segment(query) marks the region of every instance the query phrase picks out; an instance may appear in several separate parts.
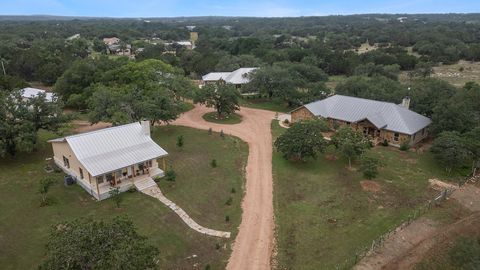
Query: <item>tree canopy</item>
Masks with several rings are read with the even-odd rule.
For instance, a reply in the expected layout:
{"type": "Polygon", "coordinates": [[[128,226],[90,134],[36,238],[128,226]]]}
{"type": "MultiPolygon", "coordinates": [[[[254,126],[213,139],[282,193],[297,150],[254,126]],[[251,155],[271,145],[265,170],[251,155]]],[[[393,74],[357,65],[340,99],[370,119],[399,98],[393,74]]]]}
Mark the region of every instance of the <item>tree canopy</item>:
{"type": "Polygon", "coordinates": [[[282,153],[284,158],[291,160],[304,161],[309,157],[316,158],[317,154],[323,152],[327,145],[322,133],[328,131],[328,125],[322,120],[311,120],[307,121],[303,121],[295,123],[283,134],[275,140],[274,145],[278,151],[282,153]]]}
{"type": "Polygon", "coordinates": [[[132,222],[125,218],[120,218],[116,217],[111,221],[97,221],[90,219],[79,219],[62,223],[52,227],[47,245],[47,251],[46,258],[38,269],[151,269],[156,267],[155,257],[159,252],[157,248],[148,243],[146,238],[138,234],[132,222]]]}

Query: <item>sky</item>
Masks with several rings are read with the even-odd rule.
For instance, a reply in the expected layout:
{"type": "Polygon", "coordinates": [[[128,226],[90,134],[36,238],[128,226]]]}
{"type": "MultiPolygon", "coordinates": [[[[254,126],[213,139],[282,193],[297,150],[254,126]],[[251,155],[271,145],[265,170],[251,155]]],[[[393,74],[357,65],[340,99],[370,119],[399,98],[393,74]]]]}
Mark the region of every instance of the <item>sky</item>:
{"type": "Polygon", "coordinates": [[[77,16],[112,17],[166,17],[189,16],[207,16],[211,15],[222,16],[286,17],[337,15],[372,13],[480,13],[480,0],[363,0],[359,1],[347,0],[255,0],[251,1],[243,0],[232,1],[228,0],[125,0],[0,0],[0,15],[54,15],[77,16]]]}

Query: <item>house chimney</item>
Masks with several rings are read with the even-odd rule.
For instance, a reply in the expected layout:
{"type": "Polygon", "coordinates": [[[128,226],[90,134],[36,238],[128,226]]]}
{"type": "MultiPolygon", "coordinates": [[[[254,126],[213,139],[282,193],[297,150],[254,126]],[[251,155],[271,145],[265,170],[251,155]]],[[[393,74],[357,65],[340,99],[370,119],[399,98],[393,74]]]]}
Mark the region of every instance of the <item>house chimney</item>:
{"type": "Polygon", "coordinates": [[[410,98],[411,97],[407,96],[403,98],[401,105],[402,106],[407,109],[409,109],[410,103],[410,98]]]}
{"type": "Polygon", "coordinates": [[[143,133],[146,135],[150,136],[150,122],[148,121],[142,121],[140,122],[142,129],[143,133]]]}

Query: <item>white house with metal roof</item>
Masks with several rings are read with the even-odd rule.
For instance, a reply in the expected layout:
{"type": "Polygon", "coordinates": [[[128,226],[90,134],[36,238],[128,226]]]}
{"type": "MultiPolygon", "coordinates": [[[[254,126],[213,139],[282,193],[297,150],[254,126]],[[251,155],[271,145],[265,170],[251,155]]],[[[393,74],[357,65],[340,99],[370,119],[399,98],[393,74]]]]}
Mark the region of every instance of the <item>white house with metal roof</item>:
{"type": "Polygon", "coordinates": [[[150,136],[150,125],[148,121],[133,123],[55,139],[49,141],[52,145],[54,155],[53,160],[65,173],[74,177],[77,183],[98,200],[109,198],[109,191],[113,188],[118,188],[122,192],[133,188],[142,189],[156,184],[152,178],[164,176],[165,164],[165,158],[168,154],[165,150],[153,141],[150,136]],[[157,159],[161,160],[163,170],[159,169],[157,159]]]}
{"type": "Polygon", "coordinates": [[[223,82],[228,84],[232,84],[238,87],[249,82],[250,82],[250,76],[252,72],[258,68],[252,67],[254,68],[240,68],[231,72],[212,72],[202,76],[202,81],[205,83],[216,83],[223,82]]]}
{"type": "Polygon", "coordinates": [[[50,92],[48,92],[44,90],[30,87],[27,87],[20,90],[23,99],[30,99],[38,96],[42,94],[44,94],[47,101],[52,102],[54,101],[54,94],[50,92]]]}
{"type": "Polygon", "coordinates": [[[413,111],[409,110],[410,98],[405,98],[401,104],[366,99],[348,96],[338,95],[334,95],[325,99],[310,103],[300,107],[291,112],[291,116],[292,122],[295,122],[316,117],[327,119],[333,126],[342,125],[350,125],[355,129],[359,130],[377,142],[382,142],[387,141],[390,145],[398,146],[404,143],[411,145],[415,144],[427,137],[427,128],[431,123],[430,119],[413,111]]]}

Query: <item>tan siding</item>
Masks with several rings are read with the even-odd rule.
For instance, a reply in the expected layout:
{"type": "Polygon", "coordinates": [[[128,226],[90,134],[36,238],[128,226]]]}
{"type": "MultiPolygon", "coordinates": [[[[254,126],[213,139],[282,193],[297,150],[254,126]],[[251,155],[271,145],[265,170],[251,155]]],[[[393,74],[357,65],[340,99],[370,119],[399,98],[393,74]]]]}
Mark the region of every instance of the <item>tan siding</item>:
{"type": "Polygon", "coordinates": [[[84,179],[88,180],[86,176],[89,172],[84,168],[78,160],[70,147],[67,142],[53,142],[52,145],[54,156],[55,158],[63,164],[63,156],[65,156],[69,161],[70,166],[70,170],[74,171],[77,175],[79,177],[80,175],[79,168],[82,168],[84,176],[84,179]]]}

